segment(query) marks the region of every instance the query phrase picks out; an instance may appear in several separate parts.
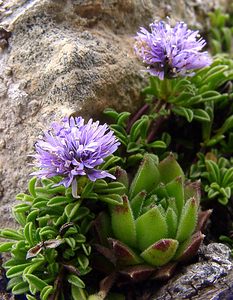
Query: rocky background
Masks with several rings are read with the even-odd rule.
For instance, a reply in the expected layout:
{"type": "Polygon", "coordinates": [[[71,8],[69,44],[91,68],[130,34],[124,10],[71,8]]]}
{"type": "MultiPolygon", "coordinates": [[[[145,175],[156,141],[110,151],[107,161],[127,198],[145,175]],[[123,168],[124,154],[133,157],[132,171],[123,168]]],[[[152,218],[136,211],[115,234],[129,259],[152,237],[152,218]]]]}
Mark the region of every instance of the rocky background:
{"type": "Polygon", "coordinates": [[[26,189],[28,175],[31,171],[31,158],[27,155],[33,153],[33,146],[43,129],[48,128],[50,122],[72,113],[81,114],[86,117],[101,118],[101,113],[105,107],[111,106],[121,110],[135,110],[140,103],[140,90],[146,80],[146,75],[141,71],[142,67],[133,54],[133,37],[141,25],[145,26],[154,20],[170,16],[172,20],[182,20],[200,29],[204,29],[208,25],[206,19],[207,13],[217,7],[226,8],[232,0],[169,0],[165,1],[155,0],[0,0],[0,99],[1,103],[0,116],[0,198],[1,202],[0,211],[0,227],[12,225],[10,210],[15,194],[26,189]]]}

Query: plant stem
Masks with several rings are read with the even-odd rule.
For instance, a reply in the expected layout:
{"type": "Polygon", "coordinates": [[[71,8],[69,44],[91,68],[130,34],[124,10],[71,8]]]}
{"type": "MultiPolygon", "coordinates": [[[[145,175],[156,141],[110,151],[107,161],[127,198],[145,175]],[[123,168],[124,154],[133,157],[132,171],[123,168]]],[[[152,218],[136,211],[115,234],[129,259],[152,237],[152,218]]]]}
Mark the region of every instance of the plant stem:
{"type": "Polygon", "coordinates": [[[126,130],[128,134],[132,126],[141,116],[147,112],[150,106],[148,103],[145,103],[135,114],[129,122],[127,126],[127,129],[126,130]]]}
{"type": "MultiPolygon", "coordinates": [[[[148,143],[152,142],[155,138],[159,130],[166,120],[167,122],[167,120],[170,115],[171,114],[167,115],[159,115],[157,119],[152,121],[150,125],[148,137],[147,135],[147,141],[148,143]]],[[[159,114],[160,109],[169,110],[170,106],[170,104],[166,103],[164,104],[161,100],[157,100],[159,101],[159,104],[156,106],[155,111],[156,112],[159,114]]]]}

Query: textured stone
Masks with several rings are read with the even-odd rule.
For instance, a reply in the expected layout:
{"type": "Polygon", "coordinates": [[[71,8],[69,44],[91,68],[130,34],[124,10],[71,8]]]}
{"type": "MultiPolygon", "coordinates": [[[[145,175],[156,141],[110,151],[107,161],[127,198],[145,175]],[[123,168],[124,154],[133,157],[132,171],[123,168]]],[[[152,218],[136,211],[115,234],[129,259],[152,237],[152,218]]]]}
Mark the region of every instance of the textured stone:
{"type": "Polygon", "coordinates": [[[194,264],[189,265],[185,267],[173,278],[158,291],[153,295],[152,299],[161,300],[171,300],[190,299],[194,300],[198,299],[203,300],[209,300],[232,299],[233,295],[233,286],[232,282],[233,276],[233,264],[229,248],[225,245],[216,243],[212,243],[207,246],[202,246],[199,255],[200,261],[194,264]]]}
{"type": "Polygon", "coordinates": [[[10,223],[8,213],[16,193],[25,189],[28,175],[31,171],[29,154],[33,153],[33,145],[43,129],[47,128],[50,122],[61,117],[72,113],[81,114],[86,117],[100,117],[103,109],[109,106],[115,107],[119,110],[135,110],[140,101],[140,90],[145,81],[144,74],[132,51],[133,38],[140,25],[147,25],[155,18],[159,19],[168,15],[177,20],[182,19],[190,24],[200,28],[206,25],[205,16],[208,11],[219,5],[227,5],[227,0],[204,1],[196,0],[169,0],[165,1],[145,0],[17,0],[0,1],[0,20],[2,28],[12,34],[3,36],[3,45],[0,54],[0,98],[1,102],[0,121],[0,154],[1,216],[0,225],[10,223]]]}

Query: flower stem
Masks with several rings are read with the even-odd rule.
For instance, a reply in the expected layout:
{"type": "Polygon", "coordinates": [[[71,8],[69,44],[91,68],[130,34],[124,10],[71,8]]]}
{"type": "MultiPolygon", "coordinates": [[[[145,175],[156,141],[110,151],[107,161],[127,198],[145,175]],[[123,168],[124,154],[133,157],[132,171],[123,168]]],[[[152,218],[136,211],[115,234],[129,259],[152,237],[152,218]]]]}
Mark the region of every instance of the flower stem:
{"type": "Polygon", "coordinates": [[[130,119],[126,130],[128,134],[132,126],[141,116],[147,112],[150,106],[148,103],[145,103],[135,114],[132,118],[133,119],[130,119]]]}

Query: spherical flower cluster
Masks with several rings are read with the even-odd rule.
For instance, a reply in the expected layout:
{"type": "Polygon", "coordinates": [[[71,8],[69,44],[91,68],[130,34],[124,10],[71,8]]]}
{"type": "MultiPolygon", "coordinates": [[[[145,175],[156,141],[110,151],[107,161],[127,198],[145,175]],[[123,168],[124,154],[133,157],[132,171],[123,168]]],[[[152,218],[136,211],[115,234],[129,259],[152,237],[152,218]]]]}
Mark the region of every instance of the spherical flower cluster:
{"type": "Polygon", "coordinates": [[[162,21],[156,23],[152,23],[150,26],[151,32],[142,27],[141,27],[139,32],[137,33],[135,47],[134,47],[136,55],[142,60],[147,67],[149,73],[154,76],[158,76],[162,80],[165,78],[172,78],[180,75],[182,76],[190,74],[190,71],[208,66],[212,61],[207,52],[200,52],[206,44],[205,40],[201,38],[198,32],[188,29],[186,24],[182,22],[177,22],[175,26],[171,28],[170,24],[162,21]]]}
{"type": "Polygon", "coordinates": [[[47,176],[48,178],[59,175],[63,177],[62,181],[60,181],[59,185],[63,184],[66,187],[72,186],[73,195],[76,195],[77,189],[77,177],[79,176],[86,175],[91,181],[95,181],[97,179],[106,177],[115,178],[113,175],[103,170],[95,168],[104,162],[104,159],[117,150],[120,143],[118,142],[113,133],[106,124],[100,126],[98,121],[94,123],[91,118],[85,125],[83,117],[72,117],[62,119],[62,124],[53,122],[51,130],[45,133],[43,138],[36,143],[35,147],[37,152],[34,156],[36,159],[35,166],[40,169],[32,174],[37,175],[42,178],[47,176]]]}

